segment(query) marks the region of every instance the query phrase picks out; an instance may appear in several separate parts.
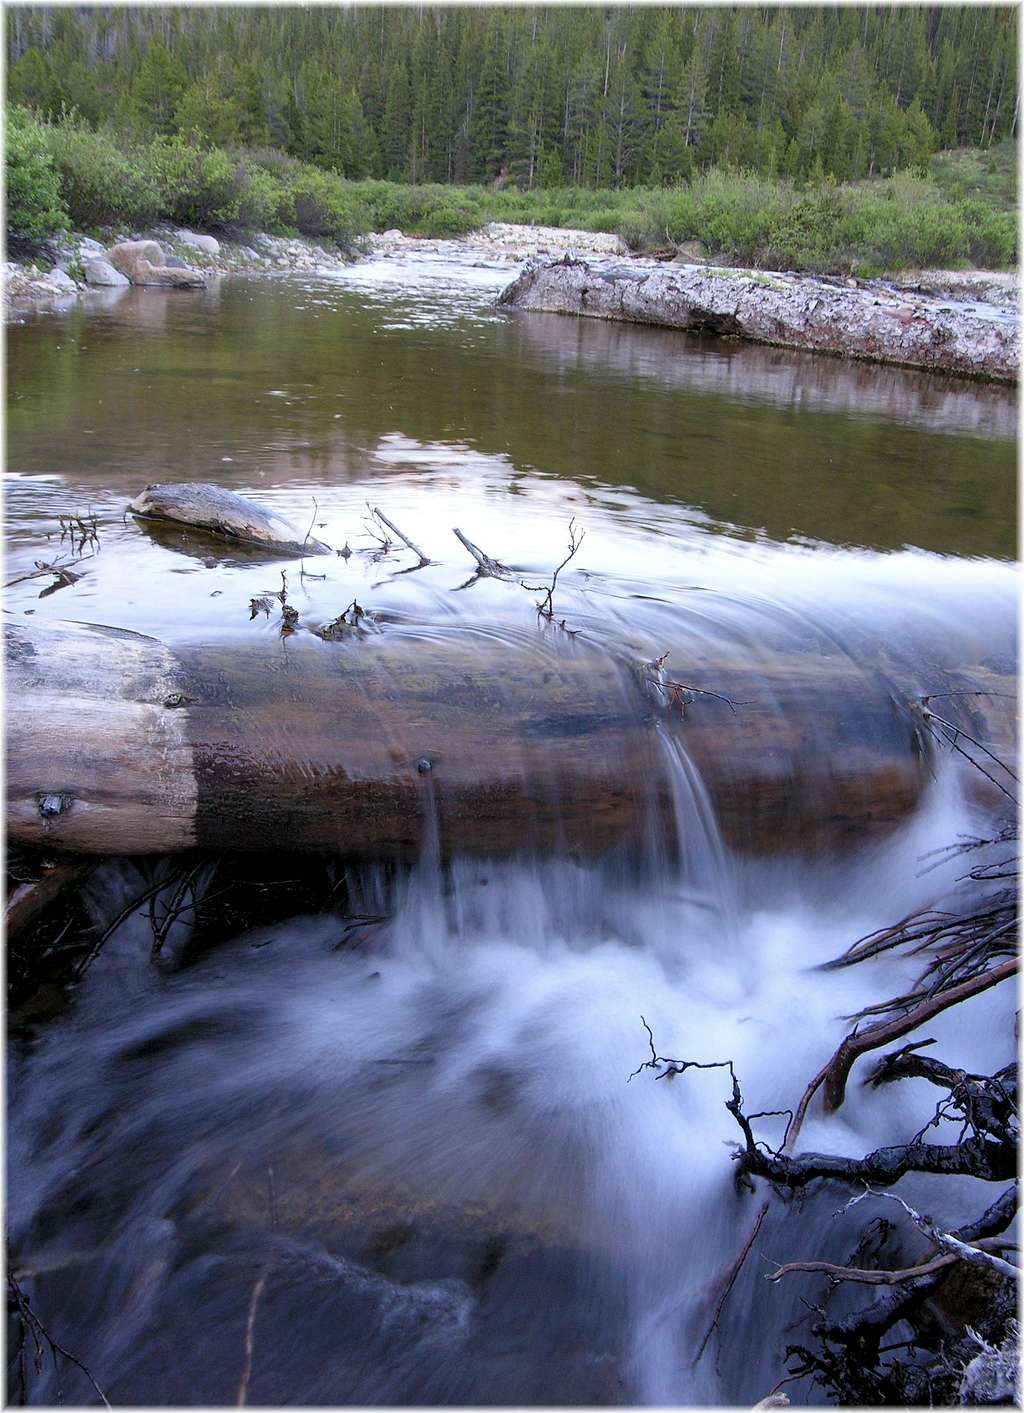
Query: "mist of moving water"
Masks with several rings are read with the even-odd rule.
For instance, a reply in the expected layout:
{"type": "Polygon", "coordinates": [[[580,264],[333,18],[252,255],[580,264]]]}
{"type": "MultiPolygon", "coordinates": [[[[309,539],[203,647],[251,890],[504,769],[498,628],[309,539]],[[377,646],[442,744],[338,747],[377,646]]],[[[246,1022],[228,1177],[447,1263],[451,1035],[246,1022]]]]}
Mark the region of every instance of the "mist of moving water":
{"type": "MultiPolygon", "coordinates": [[[[650,1056],[645,1020],[660,1054],[706,1062],[733,1060],[749,1111],[791,1107],[844,1030],[840,1017],[897,990],[914,972],[893,957],[837,974],[814,969],[861,935],[932,899],[951,879],[921,871],[921,858],[972,825],[952,772],[941,771],[921,811],[885,843],[833,860],[753,862],[729,853],[680,734],[665,733],[661,763],[674,820],[649,832],[639,867],[555,857],[494,862],[444,857],[428,818],[421,861],[397,876],[369,868],[349,876],[349,909],[363,924],[315,915],[244,933],[169,976],[152,973],[144,912],[122,925],[88,973],[74,1011],[15,1057],[10,1074],[9,1208],[13,1260],[64,1346],[80,1354],[112,1403],[234,1403],[245,1372],[247,1401],[266,1404],[547,1403],[733,1404],[756,1401],[780,1378],[784,1347],[805,1312],[795,1288],[765,1285],[766,1262],[850,1254],[857,1230],[833,1219],[838,1190],[804,1198],[795,1211],[776,1201],[711,1339],[704,1343],[724,1274],[745,1242],[763,1197],[736,1191],[729,1147],[740,1135],[723,1103],[731,1094],[728,1071],[708,1068],[664,1081],[637,1067],[650,1056]]],[[[880,1102],[854,1083],[839,1115],[807,1123],[804,1146],[856,1154],[908,1135],[931,1115],[931,1099],[904,1085],[880,1102]]],[[[994,994],[931,1026],[949,1060],[985,1070],[1010,1058],[1009,998],[994,994]]],[[[114,917],[138,885],[129,864],[107,864],[93,880],[89,900],[97,918],[114,917]]],[[[32,1401],[91,1397],[80,1373],[70,1367],[34,1381],[32,1401]]],[[[978,1203],[969,1186],[940,1192],[945,1221],[978,1203]]],[[[760,1130],[777,1144],[785,1119],[767,1119],[760,1130]]]]}
{"type": "MultiPolygon", "coordinates": [[[[805,1340],[822,1283],[764,1282],[777,1261],[849,1257],[871,1204],[833,1219],[846,1194],[830,1188],[773,1204],[709,1339],[723,1277],[745,1244],[765,1195],[735,1190],[727,1069],[655,1079],[645,1021],[661,1055],[735,1065],[748,1111],[792,1108],[859,1008],[900,992],[916,965],[893,954],[838,973],[816,969],[862,935],[942,896],[962,868],[932,854],[980,825],[955,773],[943,763],[915,815],[874,842],[798,858],[785,838],[760,858],[726,844],[681,724],[653,710],[658,749],[649,823],[627,856],[450,858],[429,810],[415,867],[349,871],[343,915],[305,914],[190,949],[186,919],[167,938],[178,968],[155,970],[145,909],[131,915],[107,941],[63,1014],[17,1022],[8,1071],[8,1208],[10,1265],[53,1337],[84,1361],[112,1404],[615,1404],[752,1405],[782,1377],[785,1345],[805,1340]]],[[[1013,396],[1005,389],[585,321],[499,319],[490,303],[508,274],[364,266],[340,281],[226,281],[192,300],[135,291],[108,309],[12,329],[8,573],[29,573],[62,513],[92,506],[103,518],[102,546],[75,587],[45,597],[28,577],[8,593],[9,612],[117,625],[176,643],[248,634],[276,652],[279,626],[248,609],[287,572],[304,631],[359,599],[381,633],[481,633],[524,652],[542,629],[517,579],[540,584],[563,557],[569,517],[586,526],[586,545],[559,581],[559,611],[587,645],[631,667],[669,655],[670,674],[725,659],[749,665],[749,694],[780,706],[768,659],[862,661],[906,696],[934,690],[936,664],[1014,670],[1016,570],[988,556],[1013,555],[1013,396]],[[252,494],[350,555],[309,563],[325,580],[121,522],[125,503],[148,481],[192,478],[252,494]],[[425,546],[431,564],[377,556],[363,526],[368,499],[425,546]],[[454,524],[516,572],[512,581],[479,580],[450,532],[454,524]]],[[[934,1112],[927,1085],[864,1089],[856,1069],[841,1111],[806,1122],[802,1146],[852,1154],[913,1135],[934,1112]]],[[[989,1073],[1014,1053],[1011,988],[998,988],[928,1025],[945,1060],[989,1073]]],[[[154,876],[127,862],[102,864],[85,898],[101,931],[154,876]]],[[[987,1204],[982,1184],[916,1179],[899,1191],[947,1225],[987,1204]]],[[[27,1379],[34,1404],[97,1402],[85,1375],[67,1362],[27,1379]]],[[[804,729],[819,761],[832,747],[826,728],[808,717],[804,729]]],[[[784,1117],[758,1122],[766,1142],[780,1142],[784,1117]]],[[[822,1394],[796,1383],[793,1402],[822,1394]]]]}

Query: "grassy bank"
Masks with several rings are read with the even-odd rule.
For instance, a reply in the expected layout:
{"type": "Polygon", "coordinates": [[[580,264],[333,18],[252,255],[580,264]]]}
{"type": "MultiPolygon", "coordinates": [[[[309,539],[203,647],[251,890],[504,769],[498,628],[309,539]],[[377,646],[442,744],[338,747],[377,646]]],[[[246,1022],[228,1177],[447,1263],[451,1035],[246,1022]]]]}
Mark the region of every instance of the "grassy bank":
{"type": "Polygon", "coordinates": [[[928,176],[903,173],[884,180],[845,185],[826,182],[804,185],[716,168],[680,186],[602,190],[564,187],[524,190],[436,185],[416,186],[378,180],[350,181],[272,149],[203,147],[174,136],[136,145],[72,122],[44,124],[22,109],[11,109],[7,129],[8,232],[36,241],[64,225],[87,231],[107,226],[140,229],[161,220],[228,234],[259,230],[332,240],[342,249],[355,249],[361,236],[393,228],[426,237],[459,237],[492,220],[618,233],[635,250],[649,250],[700,239],[712,256],[759,267],[860,274],[930,266],[1008,268],[1017,257],[1013,150],[938,155],[928,176]]]}

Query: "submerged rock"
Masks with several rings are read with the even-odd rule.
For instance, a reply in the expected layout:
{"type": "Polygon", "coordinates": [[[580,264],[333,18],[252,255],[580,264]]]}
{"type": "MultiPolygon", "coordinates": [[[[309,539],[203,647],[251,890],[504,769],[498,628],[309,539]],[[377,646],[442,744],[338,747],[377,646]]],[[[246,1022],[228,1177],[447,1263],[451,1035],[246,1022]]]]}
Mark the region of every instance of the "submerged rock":
{"type": "Polygon", "coordinates": [[[611,270],[569,258],[558,262],[530,263],[498,299],[504,308],[551,312],[664,326],[693,332],[729,335],[758,342],[1010,382],[1018,380],[1019,330],[1017,318],[996,309],[957,308],[933,299],[839,286],[817,279],[740,269],[661,267],[619,264],[611,270]]]}
{"type": "Polygon", "coordinates": [[[241,496],[211,484],[195,483],[165,483],[150,485],[129,504],[128,510],[138,517],[176,523],[222,536],[242,544],[293,554],[320,554],[329,552],[328,547],[278,515],[241,496]]]}

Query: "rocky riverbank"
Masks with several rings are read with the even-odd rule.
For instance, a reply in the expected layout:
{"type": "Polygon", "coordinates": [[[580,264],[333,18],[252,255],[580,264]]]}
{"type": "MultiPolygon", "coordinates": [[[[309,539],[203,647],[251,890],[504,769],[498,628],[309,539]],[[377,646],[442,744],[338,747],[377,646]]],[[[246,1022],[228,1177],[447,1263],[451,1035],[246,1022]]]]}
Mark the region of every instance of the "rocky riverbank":
{"type": "Polygon", "coordinates": [[[168,265],[191,268],[207,278],[233,274],[295,274],[342,268],[356,258],[328,245],[297,237],[288,238],[259,233],[242,240],[221,239],[182,228],[159,227],[143,232],[111,230],[103,241],[75,232],[55,240],[50,247],[51,261],[6,262],[4,290],[7,313],[16,316],[20,309],[58,307],[116,283],[95,269],[116,245],[126,241],[151,240],[158,243],[168,265]]]}
{"type": "Polygon", "coordinates": [[[651,267],[649,262],[625,261],[597,266],[568,256],[559,261],[531,261],[498,300],[505,309],[556,313],[661,326],[687,331],[736,337],[761,343],[1007,382],[1017,381],[1019,360],[1019,322],[1014,310],[974,302],[964,303],[879,285],[863,285],[796,275],[688,264],[651,267]]]}
{"type": "Polygon", "coordinates": [[[258,233],[241,240],[163,226],[144,232],[110,230],[103,241],[75,232],[54,241],[47,262],[7,262],[4,285],[6,313],[11,319],[30,310],[62,308],[124,281],[105,258],[123,241],[156,240],[166,267],[194,270],[203,280],[236,274],[290,275],[337,271],[362,258],[433,258],[471,265],[508,266],[510,275],[528,262],[501,298],[505,306],[729,334],[763,343],[1004,381],[1016,381],[1019,344],[1017,320],[1018,278],[1014,273],[977,271],[917,271],[869,282],[720,267],[699,258],[704,252],[684,248],[672,261],[630,256],[619,236],[561,228],[491,223],[459,240],[409,236],[396,229],[366,236],[350,252],[326,242],[258,233]]]}
{"type": "Polygon", "coordinates": [[[104,232],[105,242],[77,232],[55,239],[48,249],[50,260],[6,262],[4,290],[7,313],[16,317],[20,310],[61,307],[80,298],[88,298],[90,291],[120,283],[98,268],[116,245],[128,241],[157,241],[168,265],[190,268],[207,277],[241,274],[277,275],[306,274],[340,269],[365,256],[433,255],[456,260],[517,265],[527,258],[573,254],[602,258],[627,254],[626,246],[618,236],[567,229],[491,223],[464,239],[427,239],[392,230],[362,238],[357,249],[347,252],[329,243],[257,233],[242,239],[219,238],[185,229],[161,226],[142,232],[121,229],[104,232]]]}

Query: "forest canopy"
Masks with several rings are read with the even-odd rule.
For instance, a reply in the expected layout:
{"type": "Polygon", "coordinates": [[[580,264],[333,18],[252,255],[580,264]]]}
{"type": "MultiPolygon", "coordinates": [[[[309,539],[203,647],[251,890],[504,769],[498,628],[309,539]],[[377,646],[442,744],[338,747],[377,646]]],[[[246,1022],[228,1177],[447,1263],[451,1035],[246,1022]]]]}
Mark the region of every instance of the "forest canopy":
{"type": "Polygon", "coordinates": [[[404,182],[505,183],[531,187],[624,187],[678,182],[716,165],[802,180],[854,181],[926,165],[935,150],[965,145],[985,148],[1015,133],[1018,111],[1015,8],[970,6],[805,8],[741,7],[419,7],[222,7],[99,8],[11,7],[7,10],[8,99],[52,121],[65,114],[139,142],[175,137],[218,146],[268,147],[350,178],[381,177],[404,182]]]}

